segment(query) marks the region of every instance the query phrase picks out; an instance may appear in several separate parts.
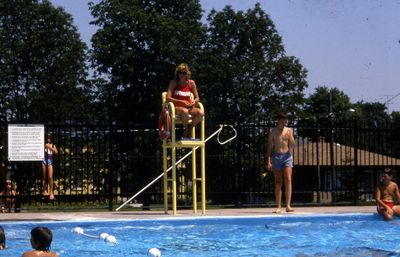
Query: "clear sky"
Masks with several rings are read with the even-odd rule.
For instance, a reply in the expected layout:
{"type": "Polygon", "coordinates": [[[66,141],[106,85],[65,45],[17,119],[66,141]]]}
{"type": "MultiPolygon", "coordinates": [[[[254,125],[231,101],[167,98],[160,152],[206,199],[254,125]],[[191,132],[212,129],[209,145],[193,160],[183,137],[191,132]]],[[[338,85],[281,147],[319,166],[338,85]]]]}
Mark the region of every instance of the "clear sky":
{"type": "MultiPolygon", "coordinates": [[[[400,111],[400,0],[258,0],[201,0],[201,4],[206,16],[213,7],[218,11],[230,4],[235,11],[241,10],[245,11],[254,7],[258,1],[264,11],[269,15],[283,39],[283,43],[287,54],[299,58],[301,63],[308,71],[308,79],[309,87],[305,93],[312,93],[317,86],[337,87],[350,97],[352,102],[360,101],[388,103],[389,111],[400,111]]],[[[86,0],[50,0],[56,6],[63,6],[73,17],[83,40],[90,46],[90,39],[96,28],[88,23],[92,20],[86,0]]]]}

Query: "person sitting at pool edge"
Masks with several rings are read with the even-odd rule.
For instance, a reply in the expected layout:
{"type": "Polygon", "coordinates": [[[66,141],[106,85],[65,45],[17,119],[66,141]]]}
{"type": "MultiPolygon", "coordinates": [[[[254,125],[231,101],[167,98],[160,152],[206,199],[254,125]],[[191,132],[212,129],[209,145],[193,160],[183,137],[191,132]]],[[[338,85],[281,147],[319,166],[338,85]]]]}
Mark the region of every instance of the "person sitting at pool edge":
{"type": "Polygon", "coordinates": [[[13,183],[12,182],[10,179],[7,179],[5,185],[4,189],[1,193],[0,191],[0,212],[3,213],[11,213],[12,211],[13,205],[15,201],[16,192],[15,192],[13,183]]]}
{"type": "Polygon", "coordinates": [[[31,230],[31,245],[34,250],[25,252],[22,256],[23,257],[58,257],[59,255],[54,252],[51,251],[50,248],[52,240],[52,232],[46,227],[36,227],[31,230]]]}
{"type": "Polygon", "coordinates": [[[377,205],[377,212],[382,215],[385,220],[391,220],[393,217],[393,215],[400,216],[400,206],[394,204],[394,200],[395,196],[400,202],[400,195],[398,185],[392,181],[393,175],[391,169],[387,168],[382,172],[380,181],[377,185],[375,189],[375,197],[377,205]]]}

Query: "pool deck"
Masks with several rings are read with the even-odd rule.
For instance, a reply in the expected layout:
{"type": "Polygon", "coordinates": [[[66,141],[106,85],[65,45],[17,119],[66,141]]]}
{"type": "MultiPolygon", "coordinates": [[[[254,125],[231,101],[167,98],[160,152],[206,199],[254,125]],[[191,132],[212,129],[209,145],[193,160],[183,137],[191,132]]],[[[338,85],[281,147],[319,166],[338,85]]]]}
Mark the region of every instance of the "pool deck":
{"type": "Polygon", "coordinates": [[[80,211],[74,212],[69,211],[67,212],[32,212],[10,213],[0,213],[0,221],[36,221],[45,220],[62,221],[95,220],[138,219],[170,218],[189,217],[207,217],[216,216],[220,217],[225,216],[267,216],[278,215],[282,216],[295,214],[304,215],[331,214],[369,213],[376,213],[376,206],[330,206],[328,207],[295,207],[295,212],[291,213],[286,213],[284,208],[281,214],[273,214],[274,208],[245,208],[223,209],[207,209],[205,215],[203,215],[200,209],[197,214],[193,214],[193,210],[178,210],[176,215],[173,215],[171,210],[167,215],[161,210],[151,211],[126,210],[120,211],[110,211],[96,212],[92,211],[84,212],[80,211]]]}

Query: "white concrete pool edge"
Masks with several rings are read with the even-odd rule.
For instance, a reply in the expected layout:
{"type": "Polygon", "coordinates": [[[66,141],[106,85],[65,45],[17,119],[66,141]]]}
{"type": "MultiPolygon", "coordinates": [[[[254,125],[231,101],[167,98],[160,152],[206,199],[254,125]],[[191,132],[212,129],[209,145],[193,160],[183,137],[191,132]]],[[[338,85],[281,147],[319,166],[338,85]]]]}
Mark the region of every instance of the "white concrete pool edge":
{"type": "Polygon", "coordinates": [[[131,210],[95,212],[61,212],[32,212],[10,213],[4,213],[0,214],[0,221],[44,221],[48,220],[61,221],[115,220],[149,219],[168,219],[197,218],[220,217],[241,217],[245,216],[256,217],[274,216],[279,217],[287,216],[331,214],[345,214],[376,213],[376,206],[329,206],[325,207],[296,207],[294,213],[286,213],[283,208],[282,213],[278,214],[272,213],[275,208],[245,208],[223,209],[212,209],[206,210],[206,215],[202,215],[200,210],[196,215],[192,210],[178,210],[177,215],[173,215],[171,211],[167,214],[160,210],[152,211],[145,211],[131,210]]]}

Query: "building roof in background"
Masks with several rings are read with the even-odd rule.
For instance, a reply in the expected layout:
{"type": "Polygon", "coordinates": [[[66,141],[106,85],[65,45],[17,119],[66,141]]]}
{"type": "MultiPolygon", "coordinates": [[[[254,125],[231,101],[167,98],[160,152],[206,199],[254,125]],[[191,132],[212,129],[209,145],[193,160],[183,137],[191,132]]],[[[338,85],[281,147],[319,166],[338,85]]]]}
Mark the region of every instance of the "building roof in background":
{"type": "MultiPolygon", "coordinates": [[[[350,146],[333,143],[334,165],[339,166],[400,166],[400,159],[360,149],[356,149],[350,146]]],[[[294,152],[294,164],[304,166],[331,166],[331,148],[329,142],[319,141],[321,142],[311,142],[295,147],[294,152]]]]}

